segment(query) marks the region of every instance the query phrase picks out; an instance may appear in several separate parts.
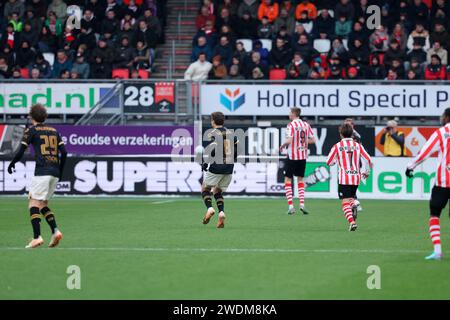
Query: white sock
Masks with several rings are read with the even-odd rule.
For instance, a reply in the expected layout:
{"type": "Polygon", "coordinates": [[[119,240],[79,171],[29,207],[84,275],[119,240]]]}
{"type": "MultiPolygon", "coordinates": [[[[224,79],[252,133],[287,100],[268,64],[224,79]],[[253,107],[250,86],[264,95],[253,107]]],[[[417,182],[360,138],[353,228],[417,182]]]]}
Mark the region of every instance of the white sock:
{"type": "Polygon", "coordinates": [[[441,244],[435,244],[434,247],[434,252],[437,254],[442,254],[442,251],[441,244]]]}

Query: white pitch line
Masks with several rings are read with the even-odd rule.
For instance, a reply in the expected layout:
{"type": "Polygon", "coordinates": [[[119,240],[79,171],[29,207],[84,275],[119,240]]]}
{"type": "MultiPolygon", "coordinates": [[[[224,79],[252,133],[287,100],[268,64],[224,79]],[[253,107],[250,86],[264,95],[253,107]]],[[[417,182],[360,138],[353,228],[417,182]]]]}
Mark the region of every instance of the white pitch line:
{"type": "Polygon", "coordinates": [[[165,200],[161,201],[151,202],[151,204],[163,204],[175,202],[175,200],[165,200]]]}
{"type": "MultiPolygon", "coordinates": [[[[380,254],[423,254],[428,253],[428,251],[422,250],[397,250],[375,249],[293,249],[261,248],[152,248],[112,247],[94,248],[96,247],[70,247],[64,248],[49,249],[36,249],[39,250],[74,251],[104,251],[143,252],[209,252],[242,253],[333,253],[340,254],[357,253],[380,254]]],[[[27,250],[20,247],[0,247],[0,251],[16,251],[27,250]]],[[[450,254],[450,251],[443,253],[450,254]]]]}

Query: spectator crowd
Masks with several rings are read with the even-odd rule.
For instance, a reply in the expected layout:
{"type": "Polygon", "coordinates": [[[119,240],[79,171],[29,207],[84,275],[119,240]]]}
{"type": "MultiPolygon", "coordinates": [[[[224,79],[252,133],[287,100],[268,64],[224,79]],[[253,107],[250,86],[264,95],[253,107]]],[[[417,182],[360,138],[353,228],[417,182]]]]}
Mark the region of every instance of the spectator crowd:
{"type": "Polygon", "coordinates": [[[154,58],[156,46],[164,41],[164,28],[166,17],[166,0],[5,0],[0,2],[0,78],[63,79],[107,79],[112,77],[114,68],[125,70],[129,76],[137,78],[142,76],[141,71],[150,72],[154,58]]]}
{"type": "Polygon", "coordinates": [[[447,68],[450,45],[450,1],[443,0],[242,0],[201,0],[198,15],[195,21],[197,31],[193,38],[192,62],[184,78],[197,80],[206,79],[325,79],[436,80],[445,80],[450,72],[447,68]],[[375,13],[367,10],[370,5],[378,5],[379,17],[371,16],[375,13]]]}

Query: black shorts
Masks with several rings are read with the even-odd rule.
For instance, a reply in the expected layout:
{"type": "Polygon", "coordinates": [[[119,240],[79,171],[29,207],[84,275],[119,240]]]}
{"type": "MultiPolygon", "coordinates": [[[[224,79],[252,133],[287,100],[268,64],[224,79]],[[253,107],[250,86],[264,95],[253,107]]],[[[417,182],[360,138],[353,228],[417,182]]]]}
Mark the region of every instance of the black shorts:
{"type": "Polygon", "coordinates": [[[351,198],[356,199],[356,193],[357,191],[359,186],[357,185],[345,185],[339,184],[338,189],[339,199],[344,199],[351,198]]]}
{"type": "Polygon", "coordinates": [[[435,216],[440,217],[442,211],[450,200],[450,188],[444,188],[442,187],[434,186],[432,190],[432,193],[430,201],[430,212],[431,216],[435,216]]]}
{"type": "Polygon", "coordinates": [[[284,176],[292,179],[294,176],[299,177],[304,177],[305,175],[306,164],[306,160],[295,160],[287,159],[284,166],[284,176]]]}

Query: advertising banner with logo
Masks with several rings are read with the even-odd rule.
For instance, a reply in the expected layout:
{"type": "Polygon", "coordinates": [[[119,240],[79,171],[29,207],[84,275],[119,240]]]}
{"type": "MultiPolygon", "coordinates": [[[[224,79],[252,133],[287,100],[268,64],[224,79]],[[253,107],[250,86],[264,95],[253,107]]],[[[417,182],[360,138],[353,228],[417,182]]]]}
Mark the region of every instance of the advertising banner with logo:
{"type": "MultiPolygon", "coordinates": [[[[429,138],[439,127],[398,127],[397,130],[403,133],[405,137],[405,145],[406,149],[405,155],[409,157],[416,156],[429,138]]],[[[375,156],[382,156],[384,151],[384,147],[381,143],[381,138],[385,133],[385,127],[380,126],[375,128],[375,156]]],[[[431,156],[436,157],[438,153],[436,153],[431,156]]]]}
{"type": "Polygon", "coordinates": [[[175,82],[163,82],[149,83],[145,83],[125,83],[124,88],[124,112],[129,113],[148,114],[153,113],[166,114],[175,112],[175,82]]]}
{"type": "Polygon", "coordinates": [[[76,126],[62,125],[54,127],[59,131],[69,153],[80,155],[163,155],[178,154],[182,153],[188,155],[192,154],[194,149],[194,126],[76,126]]]}
{"type": "MultiPolygon", "coordinates": [[[[175,155],[192,155],[194,151],[195,131],[193,126],[84,126],[62,125],[54,125],[60,134],[66,146],[67,151],[72,155],[162,155],[166,156],[175,155]]],[[[16,152],[22,138],[25,126],[9,125],[0,125],[0,155],[11,156],[16,152]]]]}
{"type": "MultiPolygon", "coordinates": [[[[107,194],[112,195],[182,194],[196,194],[200,192],[203,173],[200,164],[190,161],[171,161],[167,158],[123,157],[95,157],[91,158],[69,157],[63,179],[58,185],[57,192],[64,194],[85,195],[107,194]]],[[[265,194],[276,195],[284,192],[283,175],[282,176],[283,163],[273,162],[271,163],[256,163],[236,164],[234,178],[227,193],[239,195],[261,195],[265,194]]],[[[9,161],[0,161],[0,194],[19,194],[27,192],[33,174],[35,165],[34,160],[16,164],[16,172],[11,176],[6,171],[9,161]]],[[[326,193],[330,191],[330,175],[322,158],[308,163],[307,174],[311,192],[320,193],[326,193]]]]}
{"type": "MultiPolygon", "coordinates": [[[[166,158],[155,159],[139,157],[117,157],[79,158],[69,157],[63,179],[58,185],[56,194],[81,195],[145,195],[156,194],[199,195],[202,176],[201,166],[194,162],[173,162],[166,158]]],[[[374,158],[374,167],[371,177],[359,187],[359,197],[363,199],[397,199],[424,200],[429,198],[435,177],[435,159],[429,159],[416,169],[414,179],[407,179],[404,174],[404,170],[410,158],[374,158]]],[[[256,163],[236,164],[233,179],[227,195],[261,195],[284,196],[283,172],[283,162],[256,163]]],[[[308,163],[305,180],[307,187],[306,197],[317,198],[337,199],[337,167],[328,168],[325,163],[325,157],[311,157],[308,163]]],[[[0,194],[6,195],[27,193],[34,171],[35,161],[27,161],[16,164],[16,171],[12,176],[7,173],[8,160],[0,160],[0,194]]]]}
{"type": "Polygon", "coordinates": [[[278,116],[287,114],[290,107],[301,107],[305,116],[440,116],[450,101],[450,85],[406,85],[382,84],[362,85],[344,84],[340,85],[278,84],[246,85],[202,84],[200,98],[202,114],[207,115],[219,110],[227,115],[246,116],[278,116]]]}
{"type": "MultiPolygon", "coordinates": [[[[233,130],[237,133],[237,130],[241,130],[246,133],[245,146],[245,154],[249,156],[279,156],[279,146],[284,143],[286,134],[286,126],[259,127],[255,126],[227,126],[228,129],[233,130]]],[[[316,143],[309,146],[310,155],[318,156],[322,155],[327,156],[333,145],[341,139],[338,130],[340,126],[334,126],[313,126],[313,131],[316,138],[316,143]]],[[[363,144],[368,153],[373,156],[375,153],[375,131],[374,127],[356,127],[356,129],[363,139],[363,144]]],[[[210,128],[204,127],[202,132],[205,132],[210,128]]],[[[205,147],[208,141],[204,141],[205,147]]],[[[242,138],[238,141],[244,141],[242,138]]]]}
{"type": "MultiPolygon", "coordinates": [[[[48,109],[48,113],[53,114],[83,114],[90,110],[98,101],[110,91],[114,84],[110,83],[46,83],[20,83],[20,85],[11,83],[2,83],[0,87],[0,113],[13,114],[27,114],[31,105],[38,103],[45,105],[48,109]]],[[[119,98],[110,100],[106,107],[119,109],[119,98]]]]}

